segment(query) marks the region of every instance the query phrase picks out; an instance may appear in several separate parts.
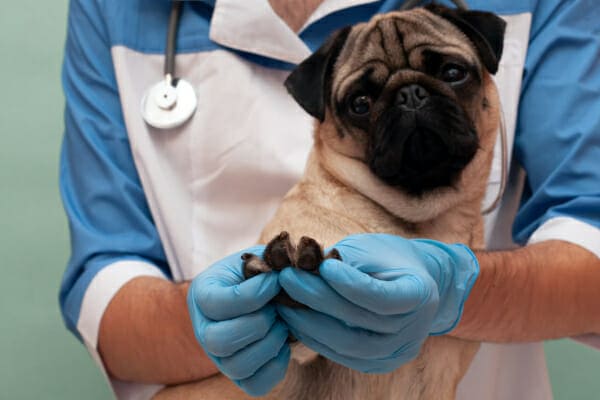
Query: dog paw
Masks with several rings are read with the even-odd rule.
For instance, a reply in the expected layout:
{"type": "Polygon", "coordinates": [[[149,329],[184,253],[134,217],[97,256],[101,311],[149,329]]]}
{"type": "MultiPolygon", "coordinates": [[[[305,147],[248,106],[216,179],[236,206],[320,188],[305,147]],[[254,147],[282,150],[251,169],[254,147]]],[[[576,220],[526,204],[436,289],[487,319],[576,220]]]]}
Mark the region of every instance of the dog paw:
{"type": "Polygon", "coordinates": [[[294,265],[296,267],[312,273],[318,274],[318,268],[323,261],[327,259],[336,259],[341,261],[341,257],[337,249],[333,248],[325,255],[323,249],[319,243],[311,237],[303,236],[300,240],[297,247],[294,265]]]}
{"type": "Polygon", "coordinates": [[[334,248],[329,251],[329,252],[325,257],[325,259],[334,259],[340,261],[342,261],[342,258],[338,250],[334,248]]]}
{"type": "Polygon", "coordinates": [[[265,262],[275,271],[280,271],[284,268],[293,265],[294,256],[296,252],[296,250],[290,239],[288,232],[283,231],[270,241],[265,248],[264,257],[265,262]]]}
{"type": "Polygon", "coordinates": [[[241,257],[243,261],[243,266],[242,271],[245,279],[249,279],[253,277],[262,273],[270,272],[272,270],[266,262],[260,257],[250,253],[244,253],[241,257]]]}
{"type": "MultiPolygon", "coordinates": [[[[318,274],[318,270],[321,263],[326,259],[333,259],[342,260],[339,252],[334,248],[325,255],[322,247],[315,239],[305,236],[300,239],[297,247],[292,244],[289,233],[284,230],[269,242],[266,247],[262,258],[250,253],[245,253],[242,255],[243,265],[243,274],[245,279],[249,279],[259,274],[274,271],[280,271],[287,267],[298,268],[311,273],[318,274]]],[[[291,307],[306,307],[292,299],[283,289],[272,301],[291,307]]]]}
{"type": "Polygon", "coordinates": [[[323,260],[324,258],[323,250],[317,241],[304,235],[300,240],[296,251],[295,266],[308,272],[318,273],[318,268],[323,260]]]}
{"type": "Polygon", "coordinates": [[[292,265],[292,261],[295,253],[295,249],[290,240],[288,232],[283,231],[269,242],[266,247],[262,258],[250,253],[246,253],[242,254],[243,265],[242,272],[246,280],[261,273],[271,272],[272,270],[279,271],[288,266],[292,265]]]}

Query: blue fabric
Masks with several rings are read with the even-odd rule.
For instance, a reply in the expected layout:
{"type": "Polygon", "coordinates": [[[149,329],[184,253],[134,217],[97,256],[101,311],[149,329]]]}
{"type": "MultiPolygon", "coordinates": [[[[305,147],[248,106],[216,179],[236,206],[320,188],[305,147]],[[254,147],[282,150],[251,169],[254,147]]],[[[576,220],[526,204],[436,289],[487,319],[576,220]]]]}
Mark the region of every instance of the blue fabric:
{"type": "MultiPolygon", "coordinates": [[[[72,253],[61,285],[60,303],[67,326],[75,332],[83,296],[91,280],[104,267],[118,260],[131,259],[144,260],[157,266],[169,277],[170,271],[134,165],[123,119],[110,51],[111,46],[122,45],[142,53],[163,54],[171,1],[163,0],[95,1],[71,0],[63,75],[63,82],[66,100],[64,141],[61,156],[60,187],[71,230],[72,253]]],[[[533,12],[530,46],[527,57],[515,144],[515,157],[524,167],[528,175],[521,207],[514,223],[514,239],[523,244],[535,229],[548,219],[558,216],[568,216],[600,228],[600,122],[600,9],[593,0],[566,1],[554,0],[471,0],[470,7],[505,13],[533,12]]],[[[178,54],[223,48],[208,38],[213,1],[185,2],[177,43],[178,54]]],[[[394,10],[402,0],[386,0],[338,11],[310,25],[300,36],[311,50],[316,49],[330,32],[349,24],[367,20],[373,13],[394,10]]],[[[261,56],[237,51],[240,56],[267,67],[290,70],[293,65],[261,56]]]]}
{"type": "Polygon", "coordinates": [[[513,226],[514,239],[522,245],[543,222],[556,217],[571,217],[600,229],[600,9],[594,0],[571,1],[543,0],[537,4],[531,32],[530,45],[526,62],[515,145],[515,156],[527,172],[527,179],[521,206],[513,226]]]}
{"type": "Polygon", "coordinates": [[[94,1],[72,1],[70,5],[68,29],[63,70],[63,83],[66,100],[65,119],[65,131],[60,160],[60,189],[70,226],[72,253],[62,282],[59,299],[65,322],[68,328],[77,335],[76,327],[83,297],[89,283],[99,270],[115,261],[127,259],[144,260],[157,266],[168,276],[170,275],[163,249],[151,216],[133,161],[121,110],[110,53],[110,44],[106,38],[106,28],[94,1]]]}

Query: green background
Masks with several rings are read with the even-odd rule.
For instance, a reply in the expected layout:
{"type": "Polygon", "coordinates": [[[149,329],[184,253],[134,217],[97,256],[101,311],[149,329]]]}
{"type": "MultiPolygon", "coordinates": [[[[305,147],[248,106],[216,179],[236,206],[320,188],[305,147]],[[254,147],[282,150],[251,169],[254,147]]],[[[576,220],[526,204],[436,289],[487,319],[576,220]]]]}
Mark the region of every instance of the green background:
{"type": "MultiPolygon", "coordinates": [[[[57,294],[61,276],[68,256],[68,232],[57,189],[58,161],[63,124],[62,119],[63,99],[60,84],[60,69],[65,32],[67,0],[22,1],[3,1],[0,16],[0,133],[2,140],[0,147],[0,253],[2,257],[0,281],[0,399],[109,399],[111,394],[101,374],[82,346],[64,328],[58,309],[57,294]]],[[[600,354],[569,341],[556,341],[546,345],[549,367],[556,399],[600,399],[600,354]]]]}

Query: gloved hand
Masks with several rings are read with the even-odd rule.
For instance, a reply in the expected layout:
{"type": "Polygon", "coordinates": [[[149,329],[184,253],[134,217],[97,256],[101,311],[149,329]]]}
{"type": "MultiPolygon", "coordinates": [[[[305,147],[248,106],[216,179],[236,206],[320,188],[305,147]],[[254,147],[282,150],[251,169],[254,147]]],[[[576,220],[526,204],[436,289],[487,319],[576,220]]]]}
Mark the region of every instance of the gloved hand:
{"type": "Polygon", "coordinates": [[[294,309],[278,305],[278,311],[295,337],[310,348],[335,362],[362,372],[381,373],[391,372],[418,355],[421,345],[429,335],[443,334],[453,329],[460,318],[464,303],[480,270],[474,254],[463,244],[450,245],[430,240],[410,239],[384,234],[361,234],[347,237],[334,246],[340,252],[343,262],[331,259],[321,263],[319,276],[289,267],[280,273],[280,284],[293,299],[310,307],[310,309],[294,309]]]}
{"type": "Polygon", "coordinates": [[[243,277],[241,255],[247,252],[262,256],[265,246],[255,246],[218,261],[194,279],[188,292],[187,301],[195,335],[207,354],[222,372],[250,395],[256,396],[268,393],[285,375],[290,356],[290,349],[287,343],[288,333],[286,325],[279,320],[274,306],[268,303],[280,290],[277,272],[262,274],[247,280],[243,277]]]}

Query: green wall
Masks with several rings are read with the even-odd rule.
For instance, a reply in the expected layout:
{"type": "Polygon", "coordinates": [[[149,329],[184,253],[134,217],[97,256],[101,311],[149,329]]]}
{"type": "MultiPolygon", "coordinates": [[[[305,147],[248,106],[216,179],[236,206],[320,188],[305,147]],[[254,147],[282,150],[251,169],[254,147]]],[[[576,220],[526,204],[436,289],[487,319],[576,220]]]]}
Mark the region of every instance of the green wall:
{"type": "Polygon", "coordinates": [[[64,327],[59,313],[57,297],[60,280],[68,255],[68,232],[57,189],[58,157],[63,126],[62,119],[63,100],[60,83],[60,68],[65,31],[67,0],[34,1],[30,0],[4,1],[0,8],[0,133],[2,140],[0,147],[0,251],[2,255],[0,285],[0,397],[8,400],[31,399],[109,399],[111,394],[102,376],[85,350],[64,327]]]}
{"type": "MultiPolygon", "coordinates": [[[[0,268],[0,399],[108,399],[110,393],[101,375],[84,349],[64,328],[58,311],[57,294],[61,275],[68,256],[68,233],[57,190],[57,164],[62,128],[63,100],[60,85],[60,64],[65,31],[67,0],[36,1],[3,1],[0,13],[0,133],[3,142],[0,148],[0,253],[3,259],[0,268]]],[[[547,344],[549,366],[557,399],[584,400],[600,398],[600,355],[567,340],[547,344]]]]}

